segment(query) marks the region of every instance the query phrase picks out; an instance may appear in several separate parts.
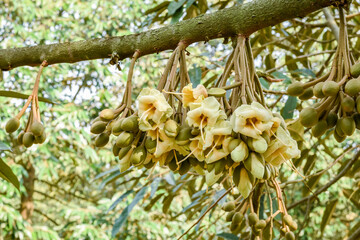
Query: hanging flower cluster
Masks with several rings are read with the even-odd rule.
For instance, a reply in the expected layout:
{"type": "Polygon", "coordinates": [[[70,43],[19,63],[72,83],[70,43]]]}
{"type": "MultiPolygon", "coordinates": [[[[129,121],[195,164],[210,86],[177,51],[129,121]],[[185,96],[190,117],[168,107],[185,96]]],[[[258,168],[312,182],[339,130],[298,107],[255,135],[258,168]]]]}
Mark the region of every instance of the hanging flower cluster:
{"type": "MultiPolygon", "coordinates": [[[[153,165],[158,162],[162,165],[168,165],[173,170],[183,174],[193,167],[195,171],[206,176],[207,185],[211,185],[227,174],[233,175],[234,182],[243,196],[247,197],[258,179],[267,179],[276,172],[275,168],[286,161],[299,156],[300,152],[297,147],[296,141],[291,138],[283,119],[270,111],[258,102],[253,102],[249,105],[244,104],[235,109],[232,115],[228,118],[216,97],[209,96],[204,86],[199,84],[195,89],[190,84],[183,88],[181,101],[187,106],[187,112],[184,124],[177,122],[173,119],[174,111],[161,92],[157,90],[146,88],[142,90],[137,99],[138,106],[137,117],[139,129],[143,133],[145,152],[142,161],[135,161],[135,165],[153,165]],[[237,174],[241,172],[239,180],[235,182],[237,174]]],[[[132,165],[130,154],[128,154],[120,160],[124,170],[132,165]]],[[[122,138],[121,133],[118,138],[122,138]]]]}
{"type": "MultiPolygon", "coordinates": [[[[181,42],[171,56],[158,85],[157,89],[143,88],[136,100],[136,109],[132,109],[131,98],[131,80],[134,64],[140,52],[135,53],[130,67],[126,89],[122,103],[115,109],[106,109],[101,112],[99,117],[92,123],[91,132],[97,135],[95,139],[95,145],[99,147],[105,146],[108,142],[111,134],[117,137],[112,152],[119,158],[120,170],[124,171],[133,166],[151,168],[158,164],[182,175],[190,171],[204,176],[208,187],[217,182],[222,184],[227,188],[237,188],[243,199],[250,202],[246,205],[240,204],[239,213],[244,214],[251,204],[251,195],[259,185],[269,182],[277,190],[279,202],[284,205],[277,183],[274,179],[278,173],[278,167],[283,163],[299,156],[300,152],[295,141],[290,135],[283,118],[279,114],[271,112],[266,106],[261,86],[253,66],[253,61],[248,39],[240,36],[233,52],[229,57],[224,72],[218,81],[208,88],[200,84],[195,87],[191,84],[186,66],[185,55],[185,45],[181,42]],[[235,73],[234,84],[227,84],[232,69],[235,73]]],[[[235,230],[240,226],[240,222],[233,220],[235,230]]],[[[286,215],[285,207],[280,206],[284,215],[286,215]]],[[[259,232],[255,226],[255,220],[253,232],[259,232]]],[[[285,232],[290,232],[289,228],[285,228],[285,232]]],[[[262,222],[259,226],[264,227],[262,222]]]]}

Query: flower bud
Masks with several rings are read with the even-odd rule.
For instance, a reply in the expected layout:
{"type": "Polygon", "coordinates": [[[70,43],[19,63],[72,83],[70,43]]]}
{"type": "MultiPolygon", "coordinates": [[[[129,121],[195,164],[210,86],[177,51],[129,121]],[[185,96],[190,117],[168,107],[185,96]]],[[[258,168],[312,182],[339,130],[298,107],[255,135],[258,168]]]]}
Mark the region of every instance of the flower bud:
{"type": "Polygon", "coordinates": [[[303,83],[299,82],[293,82],[293,83],[289,85],[287,90],[287,94],[291,96],[298,96],[304,93],[304,90],[303,83]]]}
{"type": "Polygon", "coordinates": [[[125,131],[137,131],[139,127],[138,118],[138,117],[134,115],[126,118],[121,121],[121,129],[125,131]]]}
{"type": "Polygon", "coordinates": [[[122,132],[118,137],[116,141],[116,145],[121,148],[126,147],[130,145],[134,139],[134,134],[132,133],[126,132],[122,132]]]}
{"type": "Polygon", "coordinates": [[[6,124],[5,129],[7,133],[11,133],[15,131],[19,128],[20,124],[20,122],[18,118],[14,117],[14,118],[9,119],[7,123],[6,124]]]}
{"type": "Polygon", "coordinates": [[[338,94],[340,88],[338,83],[333,81],[326,81],[322,87],[322,91],[325,96],[333,96],[337,95],[337,92],[338,94]]]}
{"type": "Polygon", "coordinates": [[[101,121],[97,121],[95,122],[91,125],[90,132],[94,134],[99,134],[105,131],[107,124],[107,122],[101,121]]]}
{"type": "Polygon", "coordinates": [[[102,147],[106,145],[109,141],[109,134],[105,132],[102,133],[95,138],[95,146],[98,147],[102,147]]]}
{"type": "Polygon", "coordinates": [[[268,146],[268,145],[265,139],[261,137],[260,137],[256,139],[252,138],[248,138],[248,146],[251,150],[259,153],[263,153],[267,150],[268,146]]]}
{"type": "Polygon", "coordinates": [[[168,119],[165,123],[164,128],[165,134],[169,137],[175,138],[178,134],[179,131],[179,127],[176,121],[172,120],[173,119],[168,119]]]}
{"type": "Polygon", "coordinates": [[[146,159],[147,153],[147,152],[144,146],[138,146],[140,147],[136,147],[132,153],[130,160],[133,165],[137,165],[142,163],[146,159]]]}
{"type": "Polygon", "coordinates": [[[241,142],[231,153],[231,159],[235,162],[240,162],[244,160],[248,157],[249,151],[247,146],[242,140],[241,142]]]}
{"type": "Polygon", "coordinates": [[[22,143],[23,141],[24,146],[27,148],[31,147],[34,143],[35,138],[33,134],[34,133],[29,132],[25,132],[27,133],[24,133],[22,143]]]}
{"type": "Polygon", "coordinates": [[[354,96],[360,92],[360,79],[358,78],[356,79],[352,79],[347,82],[345,86],[345,93],[351,96],[354,96]]]}
{"type": "Polygon", "coordinates": [[[306,108],[301,111],[299,116],[301,124],[306,127],[311,127],[315,125],[317,123],[318,119],[317,112],[315,108],[309,107],[307,108],[306,108]]]}
{"type": "Polygon", "coordinates": [[[100,118],[104,121],[109,121],[115,118],[115,114],[114,110],[110,109],[105,109],[101,111],[100,114],[100,118]]]}
{"type": "Polygon", "coordinates": [[[321,98],[325,97],[324,92],[323,94],[322,88],[324,84],[324,82],[320,82],[318,83],[314,86],[313,91],[314,96],[318,97],[316,98],[321,98]]]}

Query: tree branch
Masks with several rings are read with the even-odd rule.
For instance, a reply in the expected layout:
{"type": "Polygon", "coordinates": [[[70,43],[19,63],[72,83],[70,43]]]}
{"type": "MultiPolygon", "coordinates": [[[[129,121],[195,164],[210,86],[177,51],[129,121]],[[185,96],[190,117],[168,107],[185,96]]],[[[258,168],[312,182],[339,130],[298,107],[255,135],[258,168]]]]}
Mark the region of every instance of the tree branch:
{"type": "Polygon", "coordinates": [[[287,206],[287,210],[289,210],[302,203],[306,201],[311,200],[315,198],[321,193],[325,191],[347,173],[347,172],[358,159],[360,157],[360,153],[359,148],[358,146],[358,150],[354,157],[352,158],[340,172],[338,175],[337,175],[330,181],[325,185],[317,190],[314,194],[304,198],[292,204],[288,207],[287,206]]]}
{"type": "Polygon", "coordinates": [[[113,52],[117,53],[120,59],[131,57],[136,50],[139,50],[142,56],[159,52],[170,49],[174,49],[181,40],[187,45],[195,42],[206,41],[217,38],[225,38],[234,36],[240,34],[247,36],[260,29],[297,17],[303,17],[310,13],[336,3],[340,3],[340,0],[255,0],[248,3],[221,10],[211,14],[207,14],[175,24],[144,32],[130,35],[70,42],[20,48],[6,49],[0,50],[0,69],[7,70],[26,65],[31,66],[36,66],[41,64],[43,60],[47,60],[48,64],[67,63],[72,63],[87,60],[109,58],[113,52]]]}
{"type": "Polygon", "coordinates": [[[329,8],[325,8],[324,7],[323,12],[327,20],[327,24],[329,28],[330,28],[334,35],[337,41],[339,41],[339,28],[336,22],[334,17],[333,17],[332,13],[329,8]]]}

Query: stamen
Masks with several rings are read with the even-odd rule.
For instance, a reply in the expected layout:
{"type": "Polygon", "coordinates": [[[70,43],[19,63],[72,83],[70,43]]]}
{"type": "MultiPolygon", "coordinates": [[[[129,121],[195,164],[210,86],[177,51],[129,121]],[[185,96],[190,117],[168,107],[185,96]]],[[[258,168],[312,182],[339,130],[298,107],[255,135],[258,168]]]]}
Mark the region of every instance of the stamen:
{"type": "Polygon", "coordinates": [[[252,121],[253,120],[249,120],[249,121],[255,130],[257,130],[259,134],[262,134],[262,131],[259,130],[252,121]]]}
{"type": "Polygon", "coordinates": [[[154,155],[156,155],[157,151],[159,136],[159,129],[155,130],[156,132],[156,146],[155,150],[154,155]]]}
{"type": "Polygon", "coordinates": [[[177,163],[179,164],[186,160],[187,159],[197,150],[199,149],[197,147],[184,158],[180,161],[177,163]]]}
{"type": "Polygon", "coordinates": [[[139,120],[140,122],[144,117],[145,116],[145,118],[149,115],[147,113],[153,109],[154,108],[155,108],[152,104],[152,107],[145,111],[141,116],[139,120]],[[146,117],[145,115],[146,114],[146,117]]]}
{"type": "Polygon", "coordinates": [[[291,160],[289,160],[291,164],[291,166],[289,165],[287,161],[282,154],[281,152],[280,155],[283,159],[286,164],[300,176],[305,180],[306,179],[297,169],[294,165],[291,160]]]}
{"type": "Polygon", "coordinates": [[[286,144],[278,137],[277,136],[274,132],[271,131],[273,130],[270,130],[271,134],[283,144],[283,145],[288,146],[290,145],[286,144]]]}
{"type": "Polygon", "coordinates": [[[170,92],[167,91],[163,89],[162,92],[169,94],[178,95],[184,95],[184,93],[170,92]]]}
{"type": "Polygon", "coordinates": [[[177,165],[177,169],[175,170],[178,170],[180,166],[179,167],[179,162],[176,155],[176,151],[174,149],[173,152],[174,150],[174,155],[177,165]]]}
{"type": "Polygon", "coordinates": [[[216,142],[208,153],[205,157],[206,159],[208,157],[210,153],[214,150],[219,142],[220,138],[221,137],[219,137],[216,142]]]}
{"type": "Polygon", "coordinates": [[[201,137],[204,143],[205,143],[205,139],[204,139],[202,125],[204,118],[205,117],[203,117],[200,123],[200,127],[201,137]]]}

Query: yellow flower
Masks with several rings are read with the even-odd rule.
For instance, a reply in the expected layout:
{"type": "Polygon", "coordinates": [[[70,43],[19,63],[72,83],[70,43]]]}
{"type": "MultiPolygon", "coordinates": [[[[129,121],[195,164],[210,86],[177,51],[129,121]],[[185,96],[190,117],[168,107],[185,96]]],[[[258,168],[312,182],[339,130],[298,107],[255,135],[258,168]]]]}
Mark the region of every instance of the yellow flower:
{"type": "MultiPolygon", "coordinates": [[[[206,159],[204,160],[209,164],[215,162],[229,155],[228,146],[231,140],[231,138],[230,136],[226,137],[222,136],[217,138],[219,139],[223,139],[222,143],[217,145],[215,141],[213,147],[207,149],[207,153],[205,156],[206,159]]],[[[215,140],[217,139],[216,137],[215,140]]]]}
{"type": "Polygon", "coordinates": [[[259,102],[254,102],[250,105],[242,105],[236,109],[230,119],[231,124],[234,131],[253,138],[259,138],[264,131],[269,131],[273,125],[272,118],[272,113],[268,110],[264,108],[259,102]]]}
{"type": "Polygon", "coordinates": [[[220,109],[220,103],[213,97],[209,97],[204,99],[201,103],[193,104],[190,105],[190,110],[187,114],[186,120],[190,127],[198,127],[201,129],[205,127],[206,126],[210,126],[210,127],[214,126],[217,120],[220,119],[225,119],[226,117],[225,113],[221,110],[220,109]]]}
{"type": "Polygon", "coordinates": [[[293,139],[291,137],[289,133],[280,126],[277,130],[276,133],[276,137],[275,137],[271,140],[267,150],[266,151],[263,155],[266,162],[270,163],[274,166],[278,166],[282,163],[290,159],[299,157],[301,152],[300,151],[297,146],[297,142],[293,139]]]}
{"type": "Polygon", "coordinates": [[[199,84],[195,89],[192,88],[192,84],[191,83],[189,84],[183,88],[182,92],[183,94],[183,99],[182,99],[184,107],[188,107],[190,103],[196,103],[200,102],[205,98],[208,96],[206,89],[203,85],[199,84]]]}
{"type": "Polygon", "coordinates": [[[172,137],[168,137],[164,129],[165,125],[165,123],[160,123],[157,128],[153,130],[149,130],[146,135],[152,138],[151,139],[156,141],[156,146],[155,151],[153,154],[155,158],[158,158],[165,153],[170,152],[168,151],[174,150],[178,151],[180,154],[185,155],[189,154],[189,151],[188,146],[180,146],[176,143],[176,139],[172,137]]]}
{"type": "Polygon", "coordinates": [[[201,162],[205,160],[204,152],[203,147],[203,143],[204,143],[200,135],[199,135],[194,138],[191,139],[189,146],[191,153],[201,162]]]}
{"type": "Polygon", "coordinates": [[[215,125],[212,127],[209,126],[205,128],[205,140],[204,149],[214,145],[215,144],[217,145],[222,143],[225,137],[232,134],[232,128],[230,122],[225,120],[218,120],[215,125]]]}
{"type": "Polygon", "coordinates": [[[205,128],[205,137],[203,146],[203,150],[206,152],[205,159],[206,163],[211,163],[216,161],[225,157],[230,153],[228,146],[231,140],[232,140],[231,136],[232,130],[230,122],[224,120],[220,120],[212,127],[209,126],[205,128]]]}
{"type": "Polygon", "coordinates": [[[156,129],[157,125],[165,121],[173,114],[173,110],[166,100],[163,94],[156,89],[144,88],[140,93],[137,99],[138,101],[138,106],[139,126],[140,130],[144,131],[156,129]]]}

